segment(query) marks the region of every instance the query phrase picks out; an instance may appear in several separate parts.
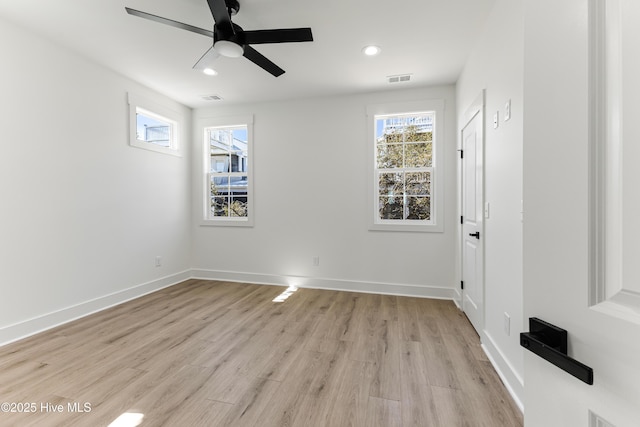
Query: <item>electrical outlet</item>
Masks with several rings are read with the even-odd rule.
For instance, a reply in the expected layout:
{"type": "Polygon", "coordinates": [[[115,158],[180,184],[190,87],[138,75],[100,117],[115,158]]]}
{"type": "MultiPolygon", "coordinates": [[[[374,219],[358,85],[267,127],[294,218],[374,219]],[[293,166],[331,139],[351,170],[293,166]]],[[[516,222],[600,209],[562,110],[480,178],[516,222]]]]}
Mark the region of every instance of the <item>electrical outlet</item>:
{"type": "Polygon", "coordinates": [[[507,336],[510,336],[510,318],[509,314],[505,312],[504,315],[504,331],[507,336]]]}
{"type": "Polygon", "coordinates": [[[319,256],[314,256],[312,262],[313,262],[313,266],[319,266],[320,261],[319,256]]]}
{"type": "Polygon", "coordinates": [[[162,257],[160,256],[156,256],[155,261],[155,263],[156,267],[160,267],[162,264],[162,257]]]}

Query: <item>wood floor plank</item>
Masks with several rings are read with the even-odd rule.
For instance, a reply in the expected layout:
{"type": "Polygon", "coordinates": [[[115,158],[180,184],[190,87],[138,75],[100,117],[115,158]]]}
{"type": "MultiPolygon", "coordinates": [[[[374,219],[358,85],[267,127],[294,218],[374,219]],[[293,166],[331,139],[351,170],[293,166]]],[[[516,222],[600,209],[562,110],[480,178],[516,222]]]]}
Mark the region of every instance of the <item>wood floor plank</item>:
{"type": "Polygon", "coordinates": [[[340,384],[341,380],[347,369],[349,360],[348,356],[350,343],[346,341],[340,341],[339,345],[335,352],[326,354],[321,360],[321,364],[317,369],[309,391],[309,393],[317,397],[326,397],[331,394],[336,393],[340,384]]]}
{"type": "Polygon", "coordinates": [[[367,410],[368,410],[371,381],[373,374],[373,364],[370,363],[348,360],[345,367],[346,368],[341,377],[339,385],[336,392],[327,397],[327,412],[325,415],[326,425],[335,426],[365,426],[367,421],[367,410]]]}
{"type": "Polygon", "coordinates": [[[400,333],[400,338],[405,341],[415,341],[420,342],[422,339],[422,335],[420,329],[418,315],[418,306],[416,298],[402,297],[398,297],[398,322],[400,333]]]}
{"type": "Polygon", "coordinates": [[[295,394],[281,388],[280,392],[274,394],[262,412],[259,417],[259,421],[256,425],[268,427],[291,427],[295,424],[295,420],[302,406],[302,402],[305,398],[305,394],[295,394]]]}
{"type": "Polygon", "coordinates": [[[203,397],[196,393],[193,398],[189,399],[185,404],[173,413],[165,420],[162,423],[162,425],[173,426],[206,427],[219,426],[223,426],[226,418],[234,405],[210,400],[203,397]]]}
{"type": "Polygon", "coordinates": [[[453,388],[460,388],[460,386],[452,360],[441,336],[435,336],[422,342],[424,356],[425,369],[427,373],[429,384],[435,386],[453,388]]]}
{"type": "Polygon", "coordinates": [[[436,410],[437,421],[437,425],[445,425],[453,427],[481,427],[478,421],[469,410],[465,397],[465,393],[458,389],[454,389],[446,387],[439,387],[435,386],[431,388],[436,410]]]}
{"type": "Polygon", "coordinates": [[[521,421],[512,417],[517,411],[511,399],[507,402],[500,396],[496,396],[494,386],[504,390],[497,376],[493,377],[483,367],[489,362],[479,361],[469,350],[465,338],[459,335],[444,334],[443,338],[453,364],[453,369],[456,374],[461,389],[465,395],[465,400],[475,417],[481,425],[490,425],[494,422],[498,425],[511,426],[520,425],[521,421]]]}
{"type": "Polygon", "coordinates": [[[479,338],[462,312],[449,301],[297,288],[285,301],[272,301],[287,287],[269,286],[193,279],[0,348],[0,401],[32,402],[68,405],[87,402],[91,405],[91,413],[70,413],[0,414],[0,426],[106,426],[125,412],[143,413],[143,426],[274,427],[295,427],[522,426],[522,416],[480,347],[479,338]]]}
{"type": "Polygon", "coordinates": [[[401,400],[400,369],[400,343],[398,322],[389,322],[387,325],[387,332],[381,340],[373,341],[375,348],[374,373],[372,380],[370,395],[376,397],[392,400],[401,400]]]}
{"type": "Polygon", "coordinates": [[[392,400],[370,397],[367,410],[367,419],[365,424],[361,424],[369,427],[402,427],[401,402],[392,400]]]}
{"type": "Polygon", "coordinates": [[[252,427],[258,425],[263,425],[263,421],[269,422],[269,420],[261,420],[260,417],[268,405],[271,400],[280,390],[281,383],[263,378],[256,378],[241,398],[229,411],[222,424],[223,426],[244,427],[252,427]]]}
{"type": "Polygon", "coordinates": [[[431,389],[428,382],[427,375],[423,368],[424,358],[421,343],[412,341],[403,341],[401,344],[401,369],[400,380],[402,388],[401,400],[402,426],[430,426],[437,425],[437,421],[436,408],[431,389]]]}

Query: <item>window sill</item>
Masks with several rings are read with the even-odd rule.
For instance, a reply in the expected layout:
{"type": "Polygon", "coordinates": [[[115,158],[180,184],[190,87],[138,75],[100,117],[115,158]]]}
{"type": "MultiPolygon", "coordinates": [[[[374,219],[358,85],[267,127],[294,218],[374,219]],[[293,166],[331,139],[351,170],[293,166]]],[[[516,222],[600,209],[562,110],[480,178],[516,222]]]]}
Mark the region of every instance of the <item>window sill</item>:
{"type": "Polygon", "coordinates": [[[200,226],[209,227],[253,227],[253,220],[249,218],[250,219],[231,219],[209,220],[201,220],[199,224],[200,226]]]}
{"type": "Polygon", "coordinates": [[[442,225],[434,224],[419,225],[407,224],[370,224],[368,228],[370,232],[371,231],[399,232],[414,232],[437,233],[441,233],[445,231],[442,225]]]}

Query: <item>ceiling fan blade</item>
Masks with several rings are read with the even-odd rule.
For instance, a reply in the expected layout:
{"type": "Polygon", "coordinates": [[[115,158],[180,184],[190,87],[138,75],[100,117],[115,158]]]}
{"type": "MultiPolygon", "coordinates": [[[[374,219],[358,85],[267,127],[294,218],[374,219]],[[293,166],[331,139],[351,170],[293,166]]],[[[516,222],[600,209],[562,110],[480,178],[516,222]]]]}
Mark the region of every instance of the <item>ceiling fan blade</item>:
{"type": "Polygon", "coordinates": [[[213,38],[214,35],[212,31],[200,28],[176,21],[158,16],[137,10],[125,7],[127,13],[131,15],[139,17],[167,25],[199,34],[213,38]]]}
{"type": "Polygon", "coordinates": [[[220,55],[212,46],[196,63],[193,67],[193,69],[198,70],[203,70],[207,68],[211,68],[214,62],[220,55]]]}
{"type": "Polygon", "coordinates": [[[244,31],[245,42],[249,44],[284,43],[285,42],[306,42],[313,41],[313,38],[311,28],[291,28],[287,29],[258,30],[250,31],[244,31]]]}
{"type": "Polygon", "coordinates": [[[248,59],[268,72],[277,77],[285,73],[285,71],[278,66],[267,58],[251,47],[245,44],[244,49],[244,57],[248,59]]]}
{"type": "Polygon", "coordinates": [[[210,9],[214,19],[216,26],[222,27],[226,27],[231,26],[231,19],[227,5],[225,0],[207,0],[210,9]]]}

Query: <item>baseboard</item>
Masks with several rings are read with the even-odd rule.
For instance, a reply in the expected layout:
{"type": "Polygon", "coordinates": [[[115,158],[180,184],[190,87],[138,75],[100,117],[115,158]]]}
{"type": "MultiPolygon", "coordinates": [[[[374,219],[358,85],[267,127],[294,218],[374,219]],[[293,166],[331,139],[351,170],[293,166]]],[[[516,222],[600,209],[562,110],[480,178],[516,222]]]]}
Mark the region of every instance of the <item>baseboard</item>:
{"type": "Polygon", "coordinates": [[[453,301],[457,307],[458,309],[462,310],[462,294],[460,290],[455,288],[453,290],[453,301]]]}
{"type": "Polygon", "coordinates": [[[520,411],[524,413],[524,406],[523,402],[524,390],[524,382],[521,376],[516,372],[495,343],[491,336],[484,330],[482,341],[482,348],[492,364],[520,411]]]}
{"type": "Polygon", "coordinates": [[[0,329],[0,346],[16,341],[100,311],[184,281],[191,277],[191,269],[164,277],[126,289],[72,306],[4,327],[0,329]]]}
{"type": "Polygon", "coordinates": [[[216,280],[272,285],[293,286],[304,288],[322,289],[357,292],[428,298],[443,299],[454,299],[454,289],[448,287],[426,286],[358,281],[324,278],[274,275],[215,270],[195,269],[192,272],[192,277],[197,279],[216,280]]]}

